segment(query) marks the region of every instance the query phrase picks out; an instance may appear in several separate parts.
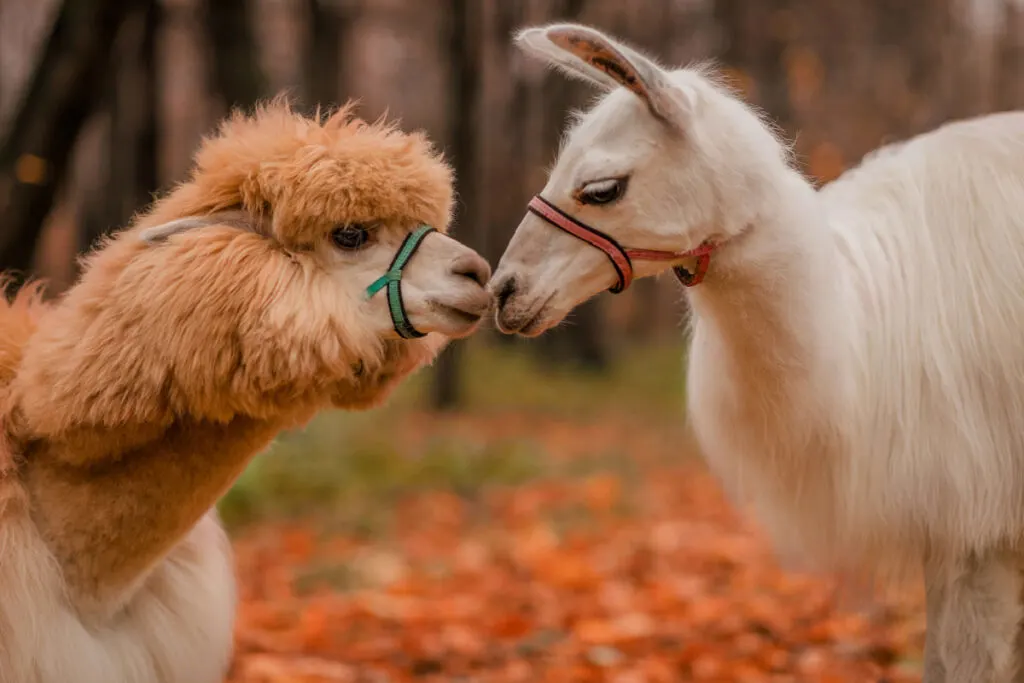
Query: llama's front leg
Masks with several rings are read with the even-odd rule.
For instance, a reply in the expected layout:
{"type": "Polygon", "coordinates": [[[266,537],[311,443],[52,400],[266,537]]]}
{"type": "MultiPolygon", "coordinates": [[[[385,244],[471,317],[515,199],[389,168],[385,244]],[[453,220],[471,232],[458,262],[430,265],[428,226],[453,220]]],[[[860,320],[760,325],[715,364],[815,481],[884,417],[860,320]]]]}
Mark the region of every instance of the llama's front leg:
{"type": "Polygon", "coordinates": [[[984,558],[970,557],[952,569],[947,587],[939,632],[939,645],[947,679],[951,683],[1010,683],[1016,671],[1015,643],[1022,615],[1020,600],[1022,581],[1015,562],[1003,556],[990,556],[984,558]]]}
{"type": "MultiPolygon", "coordinates": [[[[1015,672],[1013,678],[1013,683],[1024,683],[1024,623],[1018,624],[1015,646],[1015,672]]],[[[1018,603],[1022,605],[1022,609],[1024,609],[1024,569],[1020,568],[1020,564],[1018,564],[1018,571],[1021,575],[1022,593],[1018,597],[1018,603]]]]}
{"type": "Polygon", "coordinates": [[[940,643],[945,603],[948,593],[946,574],[941,566],[926,561],[924,569],[924,577],[926,604],[926,636],[924,650],[924,667],[922,683],[946,683],[946,671],[942,658],[940,643]]]}

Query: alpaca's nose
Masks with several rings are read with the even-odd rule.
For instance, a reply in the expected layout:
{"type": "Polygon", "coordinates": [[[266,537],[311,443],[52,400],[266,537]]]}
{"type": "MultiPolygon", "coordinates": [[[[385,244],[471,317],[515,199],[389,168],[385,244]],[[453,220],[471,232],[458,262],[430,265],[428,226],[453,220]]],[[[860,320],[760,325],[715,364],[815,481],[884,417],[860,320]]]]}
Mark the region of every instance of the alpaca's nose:
{"type": "Polygon", "coordinates": [[[469,252],[461,255],[453,262],[451,270],[452,274],[459,277],[466,277],[476,282],[479,286],[483,287],[487,285],[491,275],[491,269],[486,260],[474,252],[469,252]]]}

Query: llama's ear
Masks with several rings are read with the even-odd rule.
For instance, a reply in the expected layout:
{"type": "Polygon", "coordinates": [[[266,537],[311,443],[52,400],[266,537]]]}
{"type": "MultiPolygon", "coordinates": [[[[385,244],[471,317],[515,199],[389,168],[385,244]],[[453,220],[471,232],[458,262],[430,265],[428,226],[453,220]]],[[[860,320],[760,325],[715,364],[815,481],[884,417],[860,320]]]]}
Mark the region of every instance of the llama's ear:
{"type": "Polygon", "coordinates": [[[568,76],[578,78],[598,88],[603,91],[607,91],[617,87],[618,83],[606,73],[593,67],[564,50],[552,42],[548,37],[546,28],[538,27],[523,29],[515,35],[514,42],[522,51],[535,57],[546,61],[549,65],[559,69],[568,76]]]}
{"type": "Polygon", "coordinates": [[[160,244],[174,235],[196,229],[217,225],[229,225],[253,232],[259,232],[259,221],[243,211],[233,210],[220,212],[204,216],[192,216],[174,220],[169,222],[146,228],[139,233],[139,239],[149,244],[160,244]]]}
{"type": "Polygon", "coordinates": [[[654,116],[676,127],[683,127],[688,120],[693,104],[689,93],[672,83],[664,69],[642,54],[612,39],[595,29],[579,24],[553,24],[539,30],[549,43],[578,65],[585,65],[589,74],[598,73],[604,79],[625,87],[642,99],[654,116]]]}

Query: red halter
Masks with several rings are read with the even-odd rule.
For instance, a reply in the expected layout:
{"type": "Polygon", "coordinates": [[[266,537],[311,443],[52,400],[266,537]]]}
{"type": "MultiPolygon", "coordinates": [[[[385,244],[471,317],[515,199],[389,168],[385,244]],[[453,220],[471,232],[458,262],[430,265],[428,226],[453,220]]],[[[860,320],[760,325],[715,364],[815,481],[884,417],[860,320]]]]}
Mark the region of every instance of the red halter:
{"type": "Polygon", "coordinates": [[[690,287],[699,284],[703,279],[709,266],[711,253],[716,245],[711,242],[706,242],[693,250],[678,252],[644,249],[625,249],[609,236],[577,220],[549,202],[538,194],[530,200],[528,210],[552,225],[603,251],[609,258],[618,276],[618,282],[608,290],[614,293],[622,292],[631,284],[633,277],[632,259],[659,261],[673,261],[689,257],[698,257],[696,269],[692,274],[680,266],[674,266],[673,270],[677,277],[685,286],[690,287]]]}

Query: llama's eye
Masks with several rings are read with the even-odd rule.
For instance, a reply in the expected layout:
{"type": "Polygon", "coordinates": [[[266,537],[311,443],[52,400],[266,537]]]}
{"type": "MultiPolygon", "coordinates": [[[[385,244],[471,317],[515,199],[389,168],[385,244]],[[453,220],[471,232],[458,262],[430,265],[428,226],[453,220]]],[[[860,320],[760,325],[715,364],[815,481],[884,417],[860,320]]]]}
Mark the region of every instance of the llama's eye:
{"type": "Polygon", "coordinates": [[[591,182],[585,185],[578,191],[577,198],[582,204],[597,205],[604,205],[609,204],[621,198],[625,191],[627,182],[623,179],[614,178],[591,182]]]}
{"type": "Polygon", "coordinates": [[[340,249],[350,251],[359,249],[367,243],[369,239],[369,231],[364,225],[358,224],[349,224],[335,228],[331,234],[331,239],[334,245],[340,249]]]}

